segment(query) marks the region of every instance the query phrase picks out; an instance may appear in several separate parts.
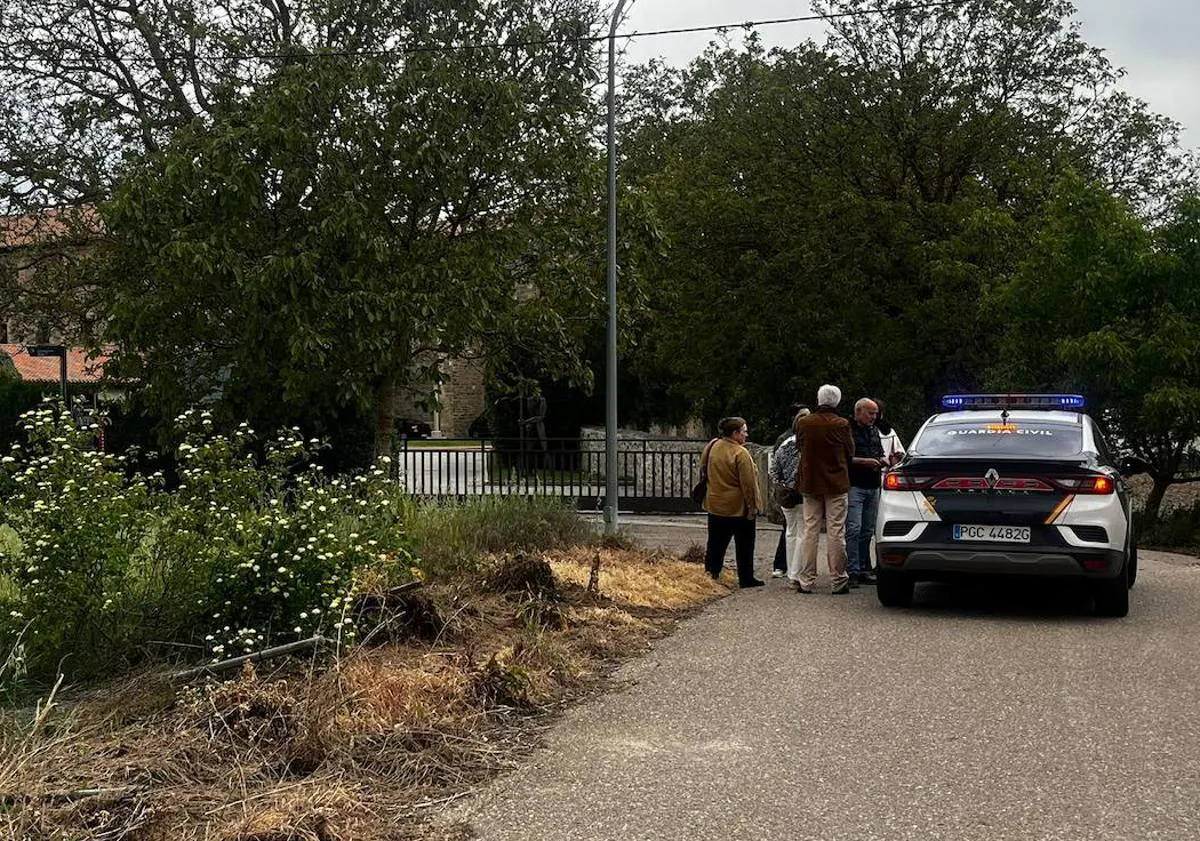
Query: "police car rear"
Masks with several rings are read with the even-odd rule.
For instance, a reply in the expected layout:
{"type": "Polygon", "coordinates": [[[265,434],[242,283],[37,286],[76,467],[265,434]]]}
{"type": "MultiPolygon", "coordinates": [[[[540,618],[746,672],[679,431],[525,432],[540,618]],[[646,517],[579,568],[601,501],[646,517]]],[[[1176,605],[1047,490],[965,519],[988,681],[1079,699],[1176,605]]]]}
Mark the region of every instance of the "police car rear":
{"type": "Polygon", "coordinates": [[[957,395],[943,398],[944,412],[929,418],[915,438],[903,463],[885,475],[876,533],[878,597],[887,607],[910,604],[915,582],[973,575],[1026,575],[1081,579],[1094,589],[1098,614],[1123,617],[1128,611],[1128,592],[1136,576],[1136,553],[1127,488],[1096,424],[1084,411],[1084,399],[1076,395],[957,395]]]}

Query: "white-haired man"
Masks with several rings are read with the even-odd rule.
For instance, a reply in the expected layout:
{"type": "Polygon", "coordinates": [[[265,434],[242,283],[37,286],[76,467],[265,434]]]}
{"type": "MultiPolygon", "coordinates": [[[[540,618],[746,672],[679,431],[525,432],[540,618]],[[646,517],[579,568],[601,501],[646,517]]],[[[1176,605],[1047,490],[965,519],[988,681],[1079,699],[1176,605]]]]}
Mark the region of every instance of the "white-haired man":
{"type": "Polygon", "coordinates": [[[803,496],[804,516],[804,535],[802,541],[802,566],[796,586],[797,593],[811,594],[817,578],[817,553],[822,519],[826,524],[828,565],[831,573],[833,595],[849,593],[849,581],[846,570],[845,528],[849,487],[849,465],[855,454],[854,443],[847,420],[838,415],[837,407],[841,400],[841,390],[829,384],[819,387],[816,411],[797,421],[795,426],[800,453],[800,474],[797,488],[803,496]]]}

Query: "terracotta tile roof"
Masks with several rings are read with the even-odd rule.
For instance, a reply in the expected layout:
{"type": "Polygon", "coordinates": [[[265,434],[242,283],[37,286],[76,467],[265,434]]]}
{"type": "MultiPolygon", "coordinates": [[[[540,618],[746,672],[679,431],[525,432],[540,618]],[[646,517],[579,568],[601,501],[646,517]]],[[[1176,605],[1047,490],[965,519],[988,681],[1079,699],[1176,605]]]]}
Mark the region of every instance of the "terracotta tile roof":
{"type": "Polygon", "coordinates": [[[104,227],[94,207],[78,207],[50,208],[38,213],[23,215],[0,216],[0,250],[21,248],[65,237],[80,240],[100,233],[104,227]]]}
{"type": "MultiPolygon", "coordinates": [[[[31,357],[23,344],[0,344],[0,348],[8,356],[20,379],[30,382],[41,382],[56,383],[60,382],[60,359],[56,357],[31,357]]],[[[94,384],[100,381],[104,365],[111,354],[106,351],[93,359],[87,359],[87,350],[80,348],[68,348],[67,373],[68,383],[83,384],[94,384]]]]}

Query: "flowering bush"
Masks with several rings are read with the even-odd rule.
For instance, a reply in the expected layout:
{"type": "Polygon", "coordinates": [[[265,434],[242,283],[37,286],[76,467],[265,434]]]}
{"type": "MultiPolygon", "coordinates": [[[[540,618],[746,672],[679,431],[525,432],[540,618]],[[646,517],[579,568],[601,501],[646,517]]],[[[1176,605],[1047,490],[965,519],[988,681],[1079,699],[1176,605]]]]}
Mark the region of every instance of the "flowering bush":
{"type": "MultiPolygon", "coordinates": [[[[9,536],[0,546],[0,575],[8,580],[11,591],[2,609],[5,632],[0,634],[0,655],[6,654],[21,638],[24,665],[38,671],[55,667],[57,658],[73,654],[78,661],[107,645],[121,646],[122,617],[133,607],[138,596],[136,582],[129,580],[130,558],[137,554],[147,529],[148,504],[152,490],[141,480],[127,478],[120,469],[120,459],[96,451],[89,441],[95,430],[79,430],[63,408],[45,407],[23,415],[20,422],[29,442],[0,459],[0,527],[9,536]]],[[[20,671],[12,666],[10,677],[20,671]]]]}
{"type": "Polygon", "coordinates": [[[185,436],[177,451],[180,485],[169,492],[162,474],[144,476],[128,468],[124,458],[98,453],[90,443],[95,430],[79,429],[62,407],[42,407],[21,419],[28,441],[0,461],[0,559],[0,660],[9,652],[9,681],[23,669],[36,676],[49,676],[64,657],[63,669],[75,675],[97,674],[117,661],[128,660],[150,639],[202,644],[214,658],[231,656],[319,632],[346,637],[352,632],[345,618],[359,576],[367,566],[393,580],[404,580],[414,574],[402,522],[403,496],[383,465],[353,477],[327,479],[313,459],[318,441],[304,441],[295,428],[263,442],[245,424],[229,436],[216,433],[208,413],[191,410],[176,420],[185,436]]]}

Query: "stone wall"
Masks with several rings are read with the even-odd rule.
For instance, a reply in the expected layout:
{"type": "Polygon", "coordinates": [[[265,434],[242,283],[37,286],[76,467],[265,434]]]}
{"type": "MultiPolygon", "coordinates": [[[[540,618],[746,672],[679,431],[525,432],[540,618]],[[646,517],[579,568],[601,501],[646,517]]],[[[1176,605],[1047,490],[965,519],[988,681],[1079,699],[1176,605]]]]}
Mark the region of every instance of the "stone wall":
{"type": "Polygon", "coordinates": [[[443,371],[448,380],[443,384],[441,398],[441,428],[445,438],[464,438],[468,436],[471,425],[483,414],[486,404],[484,372],[484,362],[479,359],[453,359],[444,364],[443,371]]]}
{"type": "MultiPolygon", "coordinates": [[[[450,359],[442,363],[442,372],[445,379],[440,394],[440,426],[443,438],[464,438],[468,436],[471,425],[484,411],[486,405],[483,361],[476,359],[450,359]]],[[[430,401],[431,383],[416,383],[398,394],[394,404],[394,417],[427,423],[434,427],[434,412],[420,404],[430,401]]]]}

